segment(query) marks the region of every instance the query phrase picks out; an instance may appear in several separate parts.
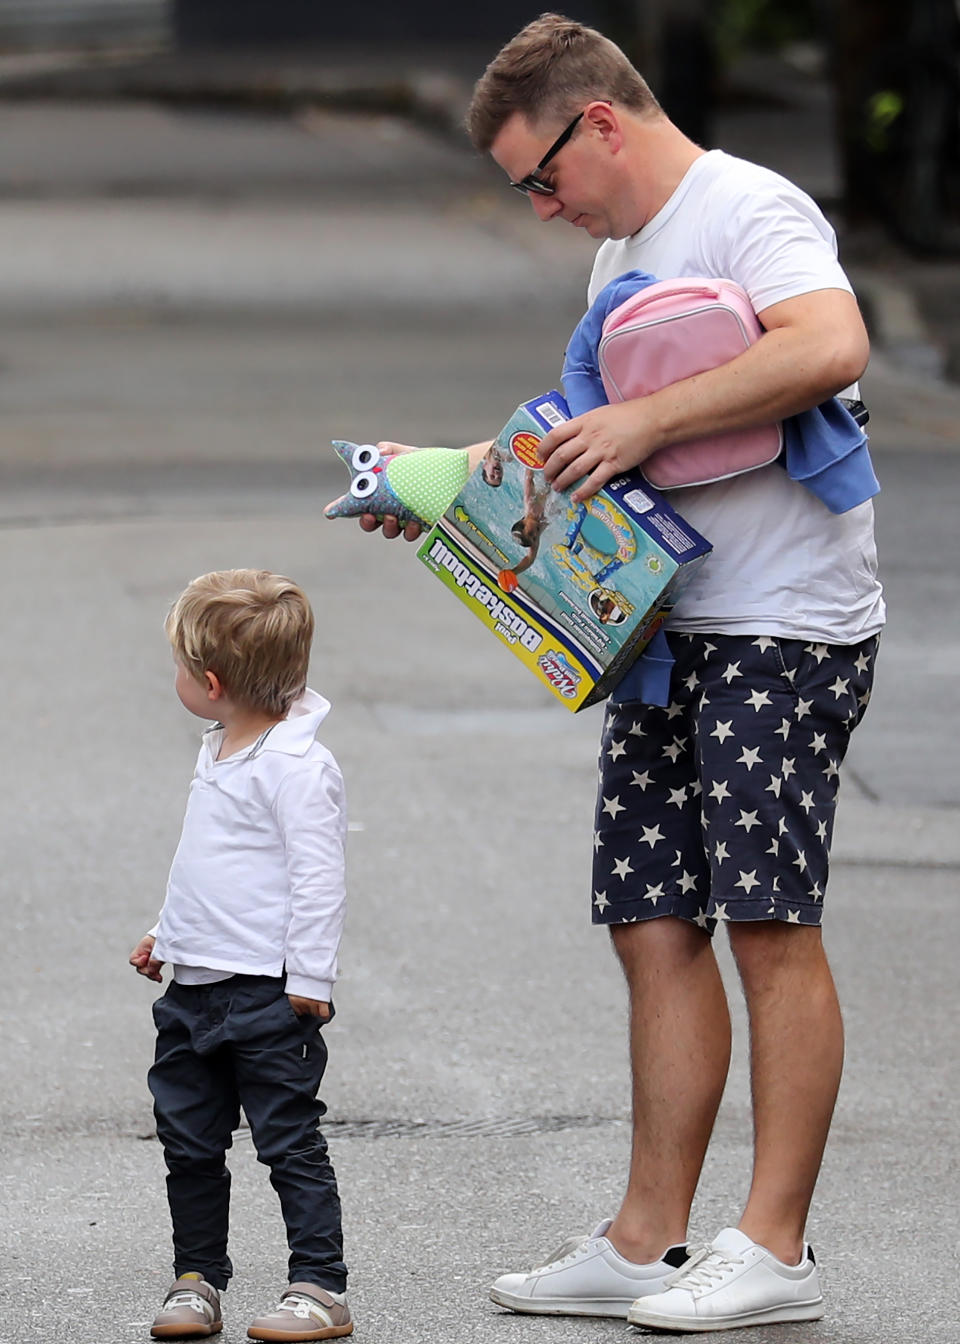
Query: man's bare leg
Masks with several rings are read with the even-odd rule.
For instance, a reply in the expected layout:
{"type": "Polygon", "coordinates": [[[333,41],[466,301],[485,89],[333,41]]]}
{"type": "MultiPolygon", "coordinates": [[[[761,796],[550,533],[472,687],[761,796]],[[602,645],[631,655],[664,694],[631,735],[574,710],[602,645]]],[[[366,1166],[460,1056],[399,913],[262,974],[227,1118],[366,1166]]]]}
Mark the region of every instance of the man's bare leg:
{"type": "Polygon", "coordinates": [[[731,946],[738,966],[749,1011],[755,1146],[753,1177],[748,1201],[739,1225],[745,1234],[789,1265],[798,1263],[802,1254],[805,1222],[818,1175],[839,1086],[843,1059],[843,1027],[838,999],[818,928],[773,922],[728,924],[731,946]]]}
{"type": "Polygon", "coordinates": [[[633,1144],[628,1187],[620,1210],[606,1235],[622,1256],[639,1264],[656,1260],[668,1245],[685,1241],[689,1212],[725,1083],[730,1058],[730,1023],[725,993],[709,937],[693,924],[673,916],[611,927],[612,938],[630,990],[630,1041],[633,1084],[633,1144]]]}

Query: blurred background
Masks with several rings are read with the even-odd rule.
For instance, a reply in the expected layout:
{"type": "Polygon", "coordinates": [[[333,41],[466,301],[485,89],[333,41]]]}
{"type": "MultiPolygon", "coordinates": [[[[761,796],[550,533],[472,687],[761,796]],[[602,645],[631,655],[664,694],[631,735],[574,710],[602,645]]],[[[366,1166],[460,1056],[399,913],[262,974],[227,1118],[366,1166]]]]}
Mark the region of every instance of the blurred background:
{"type": "MultiPolygon", "coordinates": [[[[473,82],[502,43],[543,6],[496,0],[477,6],[312,0],[0,0],[0,674],[4,688],[3,947],[0,992],[1,1344],[141,1340],[168,1281],[169,1235],[145,1072],[152,1044],[149,986],[126,966],[127,952],[157,917],[200,726],[176,703],[162,615],[187,580],[208,569],[255,564],[293,574],[318,612],[312,680],[335,704],[323,734],[345,771],[351,807],[351,904],[331,1044],[327,1129],[341,1181],[358,1329],[403,1344],[465,1344],[507,1331],[513,1344],[582,1344],[583,1322],[502,1318],[482,1291],[495,1274],[536,1264],[565,1234],[588,1230],[617,1206],[628,1146],[623,989],[604,938],[587,922],[598,709],[571,717],[418,565],[411,549],[319,517],[348,481],[330,439],[460,444],[494,435],[519,402],[556,384],[567,336],[582,313],[594,244],[576,230],[543,226],[459,129],[473,82]]],[[[874,699],[845,764],[826,932],[848,1020],[850,1060],[811,1226],[832,1299],[825,1324],[783,1329],[782,1344],[953,1344],[955,1283],[943,1245],[955,1244],[957,939],[960,842],[956,501],[960,494],[960,268],[958,264],[958,26],[955,0],[600,0],[567,8],[623,43],[676,120],[697,139],[774,167],[814,195],[831,219],[871,331],[873,356],[863,385],[879,477],[878,536],[889,612],[874,699]]],[[[274,1201],[242,1131],[234,1155],[238,1271],[223,1339],[236,1341],[282,1282],[284,1253],[274,1201]]],[[[730,1221],[749,1176],[748,1082],[741,1015],[732,1076],[693,1222],[698,1237],[730,1221]]],[[[621,1338],[621,1322],[591,1322],[589,1339],[621,1338]]]]}

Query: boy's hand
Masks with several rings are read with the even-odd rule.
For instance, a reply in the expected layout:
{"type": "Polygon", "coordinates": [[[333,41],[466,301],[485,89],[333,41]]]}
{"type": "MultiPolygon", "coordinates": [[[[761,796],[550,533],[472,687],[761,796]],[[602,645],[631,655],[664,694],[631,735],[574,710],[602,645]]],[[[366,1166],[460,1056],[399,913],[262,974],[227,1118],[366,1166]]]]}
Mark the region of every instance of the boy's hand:
{"type": "Polygon", "coordinates": [[[129,955],[129,963],[136,968],[137,973],[157,982],[162,983],[161,969],[164,963],[156,960],[151,955],[156,939],[150,935],[145,935],[129,955]]]}
{"type": "Polygon", "coordinates": [[[310,1015],[318,1017],[325,1022],[330,1019],[330,1006],[328,1002],[319,1001],[295,995],[287,995],[294,1013],[298,1016],[310,1015]]]}

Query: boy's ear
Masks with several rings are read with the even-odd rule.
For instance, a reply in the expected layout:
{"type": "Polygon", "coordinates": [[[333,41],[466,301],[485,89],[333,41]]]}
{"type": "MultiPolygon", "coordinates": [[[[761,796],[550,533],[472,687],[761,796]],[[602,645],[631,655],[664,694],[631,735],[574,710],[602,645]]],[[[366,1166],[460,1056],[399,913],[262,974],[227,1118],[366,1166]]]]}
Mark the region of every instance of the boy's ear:
{"type": "Polygon", "coordinates": [[[208,698],[211,702],[215,702],[221,698],[224,693],[224,689],[220,680],[212,671],[206,670],[203,674],[204,683],[207,689],[208,698]]]}

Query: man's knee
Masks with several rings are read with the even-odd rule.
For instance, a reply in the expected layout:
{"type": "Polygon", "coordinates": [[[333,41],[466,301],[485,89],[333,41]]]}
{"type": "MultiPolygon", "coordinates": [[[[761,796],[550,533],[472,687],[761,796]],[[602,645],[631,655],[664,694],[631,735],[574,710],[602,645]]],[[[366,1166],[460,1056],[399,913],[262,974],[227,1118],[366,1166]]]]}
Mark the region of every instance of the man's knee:
{"type": "Polygon", "coordinates": [[[727,927],[731,950],[746,993],[776,985],[785,977],[796,975],[811,976],[829,969],[819,927],[789,924],[778,920],[730,922],[727,927]]]}
{"type": "Polygon", "coordinates": [[[671,916],[610,926],[612,942],[627,979],[631,984],[648,977],[674,973],[705,956],[713,957],[710,937],[696,925],[687,920],[671,916]]]}

